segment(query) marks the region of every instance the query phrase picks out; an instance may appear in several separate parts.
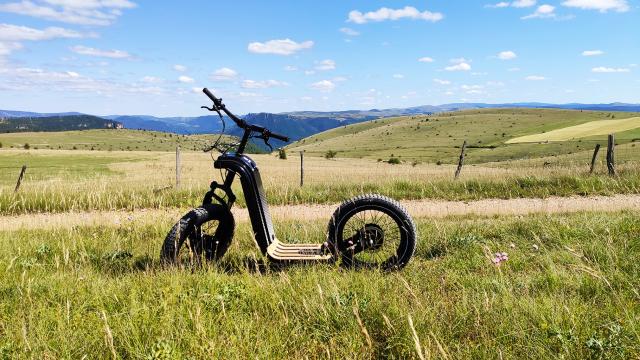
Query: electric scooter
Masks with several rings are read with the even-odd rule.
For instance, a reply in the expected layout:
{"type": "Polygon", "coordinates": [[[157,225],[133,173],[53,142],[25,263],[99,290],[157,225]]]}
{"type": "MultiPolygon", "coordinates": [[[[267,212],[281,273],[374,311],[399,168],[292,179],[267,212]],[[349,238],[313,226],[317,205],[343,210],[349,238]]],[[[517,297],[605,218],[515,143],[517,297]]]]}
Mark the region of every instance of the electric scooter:
{"type": "Polygon", "coordinates": [[[262,140],[271,148],[269,141],[273,139],[288,142],[289,138],[257,125],[250,124],[229,111],[220,98],[216,98],[206,87],[202,91],[213,101],[212,107],[201,106],[207,110],[217,112],[224,124],[223,111],[243,132],[240,142],[223,148],[219,145],[221,137],[204,151],[218,150],[221,154],[214,162],[214,167],[226,172],[223,183],[212,182],[209,190],[205,195],[201,206],[188,212],[173,227],[166,237],[161,250],[161,261],[166,264],[179,264],[185,261],[213,261],[221,259],[228,249],[234,236],[235,222],[231,209],[237,199],[232,190],[233,181],[239,176],[257,247],[272,262],[336,262],[346,267],[371,268],[386,270],[395,270],[403,268],[409,262],[415,251],[417,238],[415,224],[405,209],[397,202],[385,196],[374,194],[361,195],[344,202],[335,210],[328,224],[326,241],[319,244],[290,244],[282,242],[276,237],[258,167],[255,162],[244,153],[247,143],[253,138],[262,140]]]}

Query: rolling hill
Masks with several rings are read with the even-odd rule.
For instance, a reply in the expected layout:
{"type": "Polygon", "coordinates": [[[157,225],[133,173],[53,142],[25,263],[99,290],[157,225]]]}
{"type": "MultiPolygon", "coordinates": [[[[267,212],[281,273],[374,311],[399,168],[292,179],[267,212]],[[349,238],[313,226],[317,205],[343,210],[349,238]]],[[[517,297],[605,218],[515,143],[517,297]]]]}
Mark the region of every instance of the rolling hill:
{"type": "MultiPolygon", "coordinates": [[[[436,163],[455,163],[459,155],[461,145],[466,139],[468,146],[466,162],[479,163],[565,154],[592,149],[596,141],[606,143],[606,135],[595,135],[569,141],[541,143],[523,143],[507,144],[508,140],[524,136],[548,132],[558,129],[596,121],[608,121],[636,117],[638,113],[622,112],[578,111],[574,110],[507,108],[505,109],[491,109],[469,110],[431,115],[418,115],[378,119],[348,126],[342,126],[295,142],[286,147],[290,151],[304,151],[311,155],[321,156],[330,151],[336,151],[338,157],[371,158],[386,161],[393,157],[406,161],[422,161],[436,163]]],[[[640,140],[640,130],[636,129],[620,132],[617,136],[617,142],[622,143],[640,140]]]]}
{"type": "MultiPolygon", "coordinates": [[[[34,132],[0,133],[0,142],[2,148],[25,148],[26,143],[30,149],[79,150],[124,151],[174,151],[178,144],[184,151],[201,151],[204,147],[209,145],[216,139],[218,135],[180,135],[168,133],[140,130],[118,129],[95,129],[91,130],[55,132],[34,132]]],[[[251,153],[263,152],[251,143],[246,150],[251,153]]],[[[225,135],[223,142],[236,142],[237,138],[225,135]]]]}

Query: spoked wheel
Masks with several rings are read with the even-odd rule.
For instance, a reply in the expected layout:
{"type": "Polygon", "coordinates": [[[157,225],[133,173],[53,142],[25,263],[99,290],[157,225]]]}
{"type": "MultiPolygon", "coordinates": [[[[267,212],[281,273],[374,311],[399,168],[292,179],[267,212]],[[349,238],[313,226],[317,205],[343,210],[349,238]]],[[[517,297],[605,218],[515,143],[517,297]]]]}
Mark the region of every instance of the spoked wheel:
{"type": "Polygon", "coordinates": [[[177,223],[173,227],[165,239],[160,253],[161,261],[168,264],[200,264],[204,261],[218,260],[225,254],[231,242],[235,227],[234,219],[231,213],[226,207],[216,204],[211,204],[191,210],[177,223]]]}
{"type": "Polygon", "coordinates": [[[328,227],[328,242],[334,252],[338,254],[344,265],[359,268],[376,268],[384,270],[400,269],[406,265],[414,254],[416,243],[416,228],[411,218],[403,207],[394,200],[380,195],[372,194],[357,197],[343,203],[334,213],[328,227]]]}

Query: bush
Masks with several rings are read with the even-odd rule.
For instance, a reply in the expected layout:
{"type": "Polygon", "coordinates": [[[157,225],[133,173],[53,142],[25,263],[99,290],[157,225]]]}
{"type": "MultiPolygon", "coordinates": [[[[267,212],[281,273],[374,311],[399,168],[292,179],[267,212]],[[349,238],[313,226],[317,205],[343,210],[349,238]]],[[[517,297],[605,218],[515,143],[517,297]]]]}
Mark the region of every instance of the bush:
{"type": "Polygon", "coordinates": [[[0,142],[0,148],[4,147],[3,146],[2,142],[0,142]]]}
{"type": "Polygon", "coordinates": [[[30,149],[30,145],[27,143],[25,143],[23,147],[25,150],[29,150],[30,149]]]}
{"type": "Polygon", "coordinates": [[[284,148],[280,148],[279,150],[278,148],[278,153],[279,159],[286,160],[287,158],[286,150],[284,148]]]}
{"type": "Polygon", "coordinates": [[[336,151],[330,150],[326,152],[324,156],[327,159],[331,159],[336,157],[337,153],[336,151]]]}
{"type": "Polygon", "coordinates": [[[401,164],[401,162],[399,158],[394,157],[390,158],[387,162],[390,164],[396,165],[397,164],[401,164]]]}

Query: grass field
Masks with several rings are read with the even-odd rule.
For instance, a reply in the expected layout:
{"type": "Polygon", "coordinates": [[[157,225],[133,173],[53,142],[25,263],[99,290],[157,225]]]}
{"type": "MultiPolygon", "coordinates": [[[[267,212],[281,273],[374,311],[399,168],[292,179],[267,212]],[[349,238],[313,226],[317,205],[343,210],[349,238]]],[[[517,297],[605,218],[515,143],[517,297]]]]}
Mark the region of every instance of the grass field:
{"type": "Polygon", "coordinates": [[[506,144],[517,143],[556,141],[565,141],[595,136],[600,135],[604,135],[627,131],[636,129],[640,127],[640,117],[635,117],[631,118],[618,120],[607,120],[593,121],[569,127],[558,129],[543,133],[524,136],[508,140],[506,144]]]}
{"type": "MultiPolygon", "coordinates": [[[[0,307],[0,355],[4,358],[133,358],[319,358],[419,358],[418,351],[426,358],[593,358],[626,359],[640,356],[640,290],[638,281],[640,248],[636,240],[640,234],[640,216],[631,213],[482,218],[418,219],[421,238],[414,261],[401,273],[389,274],[367,271],[347,271],[323,264],[276,269],[260,263],[246,223],[241,223],[231,250],[222,264],[201,269],[163,269],[156,260],[161,240],[169,224],[148,219],[118,225],[52,230],[0,231],[0,307]],[[508,252],[509,259],[498,267],[490,261],[494,252],[508,252]]],[[[291,222],[278,226],[283,238],[321,240],[326,222],[291,222]]]]}
{"type": "MultiPolygon", "coordinates": [[[[539,109],[482,109],[432,115],[381,119],[331,130],[313,136],[289,145],[290,151],[304,151],[311,155],[322,156],[329,151],[335,151],[339,157],[378,159],[386,161],[394,157],[407,162],[419,161],[433,163],[456,163],[464,140],[468,142],[466,162],[471,163],[481,163],[523,159],[533,159],[545,156],[569,154],[593,149],[597,142],[606,142],[606,136],[590,136],[584,139],[543,145],[535,144],[508,144],[509,140],[523,136],[548,132],[558,129],[611,118],[619,119],[637,117],[637,113],[613,113],[582,111],[539,109]]],[[[618,133],[617,141],[622,145],[640,137],[639,129],[634,129],[618,133]]]]}
{"type": "Polygon", "coordinates": [[[107,129],[103,130],[68,131],[64,132],[41,132],[7,133],[0,134],[0,142],[4,148],[24,148],[26,143],[32,149],[77,150],[120,151],[172,151],[179,145],[186,151],[199,151],[214,140],[218,135],[181,135],[151,131],[120,129],[107,129]]]}

